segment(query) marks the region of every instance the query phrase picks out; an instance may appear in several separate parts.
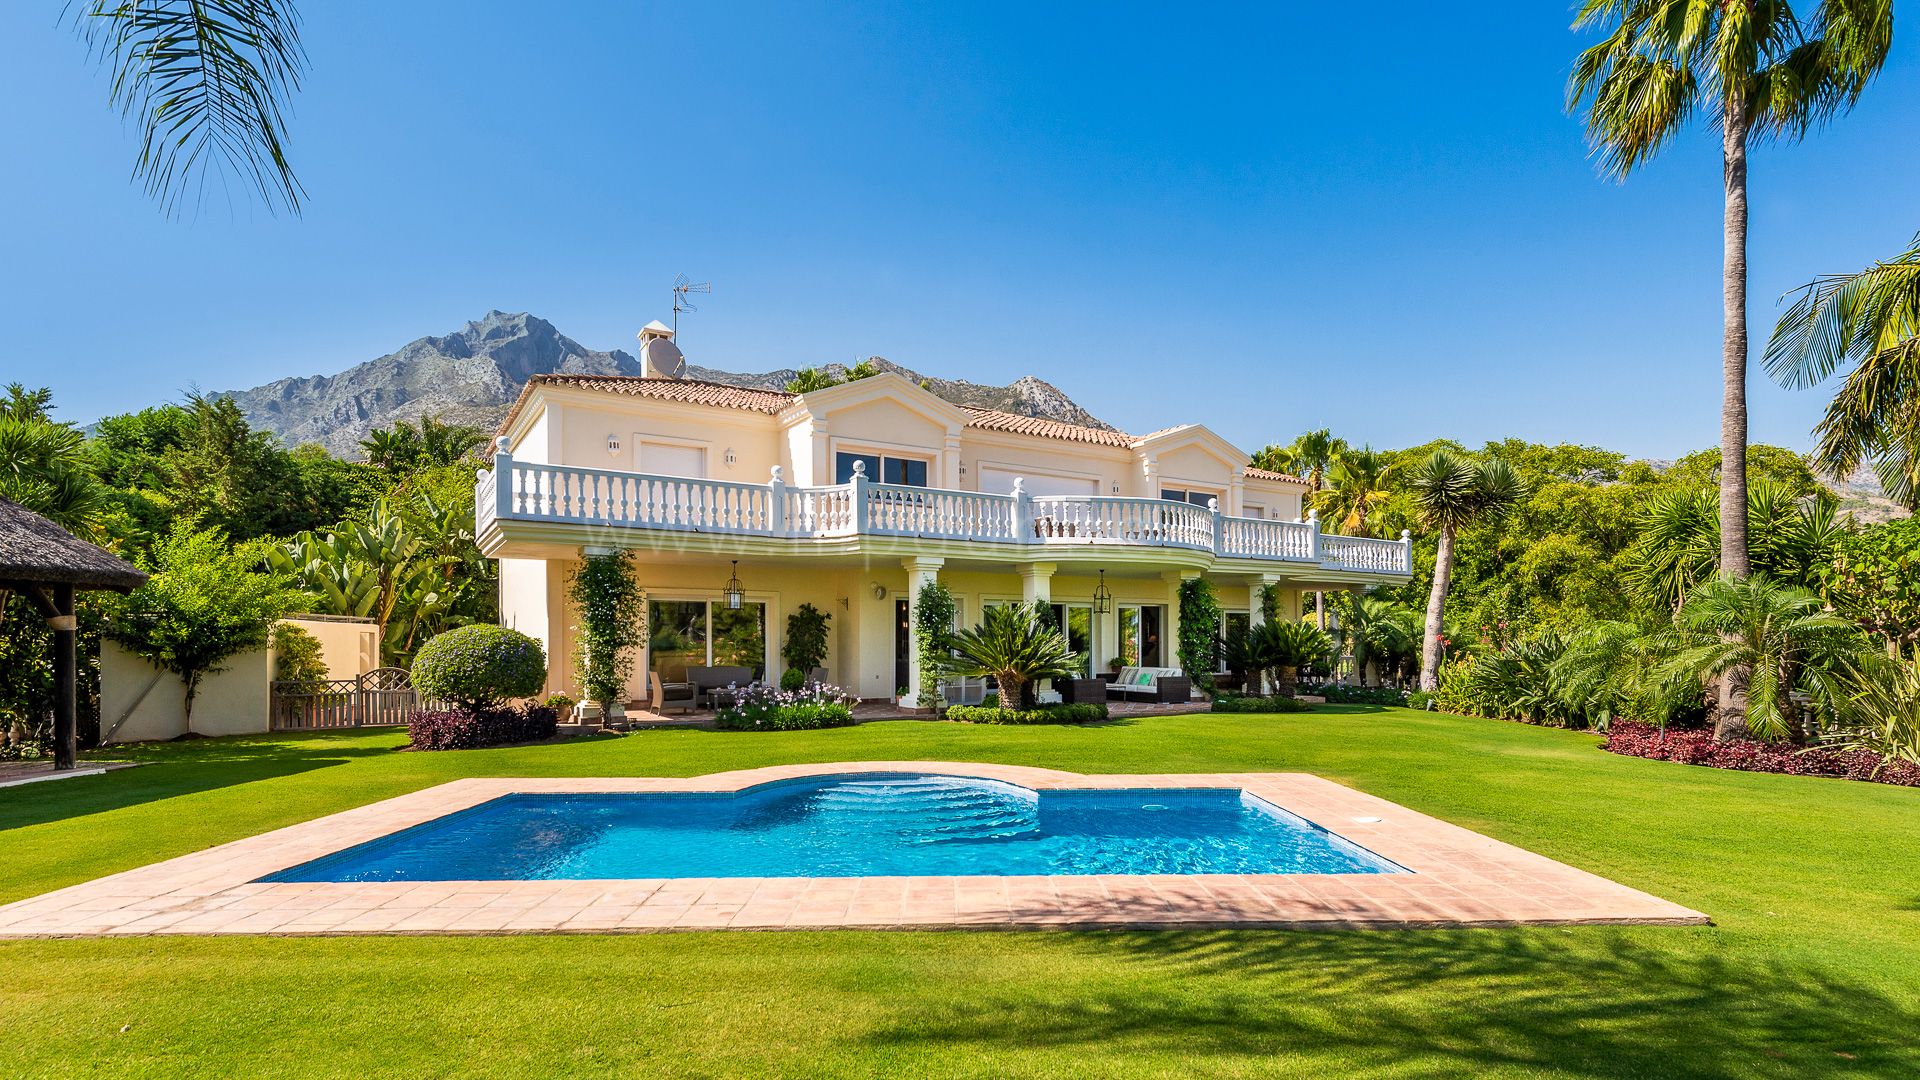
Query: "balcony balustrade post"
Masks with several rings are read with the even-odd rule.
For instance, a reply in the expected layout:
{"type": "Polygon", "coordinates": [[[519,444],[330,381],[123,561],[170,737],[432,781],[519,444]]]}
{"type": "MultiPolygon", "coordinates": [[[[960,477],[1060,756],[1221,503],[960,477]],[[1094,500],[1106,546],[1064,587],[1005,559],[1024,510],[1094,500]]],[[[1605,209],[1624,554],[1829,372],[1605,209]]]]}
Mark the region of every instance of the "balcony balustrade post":
{"type": "Polygon", "coordinates": [[[1208,505],[1211,521],[1211,549],[1216,556],[1222,554],[1224,541],[1222,522],[1222,515],[1218,499],[1210,499],[1208,505]]]}
{"type": "Polygon", "coordinates": [[[494,463],[495,516],[498,521],[513,517],[514,462],[508,437],[496,437],[494,463]]]}
{"type": "Polygon", "coordinates": [[[854,460],[851,483],[853,523],[855,536],[862,535],[868,532],[870,515],[869,498],[869,479],[866,474],[864,461],[854,460]]]}
{"type": "Polygon", "coordinates": [[[787,516],[786,485],[783,478],[783,466],[773,465],[771,471],[769,486],[769,496],[768,527],[774,536],[784,537],[790,535],[791,526],[787,516]]]}
{"type": "Polygon", "coordinates": [[[1411,537],[1410,530],[1403,529],[1399,541],[1400,549],[1400,558],[1398,569],[1402,572],[1411,573],[1411,537]]]}
{"type": "Polygon", "coordinates": [[[1037,543],[1041,539],[1036,533],[1034,526],[1033,497],[1025,490],[1023,477],[1016,477],[1013,483],[1015,541],[1023,543],[1037,543]]]}
{"type": "Polygon", "coordinates": [[[1322,560],[1322,538],[1318,510],[1312,508],[1308,513],[1307,522],[1309,529],[1309,556],[1315,563],[1322,560]]]}

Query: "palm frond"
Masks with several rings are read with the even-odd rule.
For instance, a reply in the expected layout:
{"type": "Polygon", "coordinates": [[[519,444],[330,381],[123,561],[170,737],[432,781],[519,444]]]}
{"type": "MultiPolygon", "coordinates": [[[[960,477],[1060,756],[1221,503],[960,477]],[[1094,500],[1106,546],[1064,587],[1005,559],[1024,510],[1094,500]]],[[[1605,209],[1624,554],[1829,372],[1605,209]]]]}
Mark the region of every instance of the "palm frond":
{"type": "Polygon", "coordinates": [[[288,0],[87,0],[77,11],[74,23],[98,60],[112,71],[110,101],[141,128],[141,146],[133,173],[168,215],[176,214],[189,195],[197,202],[204,197],[209,179],[229,172],[249,182],[268,207],[298,214],[304,193],[286,156],[285,103],[299,87],[306,63],[298,32],[298,16],[288,0]]]}

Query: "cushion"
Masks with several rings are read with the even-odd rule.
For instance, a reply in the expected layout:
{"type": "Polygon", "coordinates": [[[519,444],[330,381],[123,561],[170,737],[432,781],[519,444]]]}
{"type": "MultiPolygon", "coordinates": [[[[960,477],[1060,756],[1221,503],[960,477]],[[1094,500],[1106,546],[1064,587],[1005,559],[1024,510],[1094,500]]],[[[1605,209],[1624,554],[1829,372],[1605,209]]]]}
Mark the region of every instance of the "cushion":
{"type": "Polygon", "coordinates": [[[1155,673],[1149,670],[1141,669],[1137,676],[1134,685],[1143,687],[1153,685],[1157,677],[1155,673]]]}

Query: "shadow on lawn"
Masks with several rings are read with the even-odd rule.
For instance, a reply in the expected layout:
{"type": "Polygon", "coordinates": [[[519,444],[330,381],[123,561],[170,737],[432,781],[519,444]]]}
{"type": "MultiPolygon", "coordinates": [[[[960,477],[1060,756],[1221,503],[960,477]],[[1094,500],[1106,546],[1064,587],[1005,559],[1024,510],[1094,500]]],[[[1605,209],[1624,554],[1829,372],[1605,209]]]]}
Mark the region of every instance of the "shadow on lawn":
{"type": "Polygon", "coordinates": [[[66,779],[0,790],[0,832],[214,789],[282,777],[348,763],[352,759],[393,753],[392,748],[343,745],[335,735],[282,736],[223,738],[109,747],[86,755],[87,760],[140,762],[139,768],[110,771],[104,775],[66,779]]]}
{"type": "Polygon", "coordinates": [[[1339,1062],[1344,1074],[1470,1075],[1482,1069],[1550,1070],[1591,1077],[1783,1075],[1920,1075],[1920,1011],[1880,993],[1804,967],[1644,948],[1622,932],[1594,929],[1570,933],[1554,930],[1092,933],[1073,935],[1073,949],[1097,960],[1121,958],[1136,962],[1123,986],[1085,988],[1068,981],[1042,1006],[1017,989],[1003,994],[988,986],[871,1036],[893,1047],[922,1043],[1001,1050],[1010,1046],[1103,1046],[1173,1054],[1317,1057],[1339,1062]]]}

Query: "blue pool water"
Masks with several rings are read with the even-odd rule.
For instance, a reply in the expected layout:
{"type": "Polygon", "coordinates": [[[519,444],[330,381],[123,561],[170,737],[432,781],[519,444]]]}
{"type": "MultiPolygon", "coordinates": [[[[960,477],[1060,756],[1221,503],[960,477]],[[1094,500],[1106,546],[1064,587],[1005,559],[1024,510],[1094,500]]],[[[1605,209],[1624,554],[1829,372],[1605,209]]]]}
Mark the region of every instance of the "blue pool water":
{"type": "Polygon", "coordinates": [[[1403,869],[1270,803],[1237,790],[1035,791],[998,781],[939,775],[864,775],[772,784],[733,795],[671,794],[509,795],[264,878],[276,882],[591,879],[699,877],[1392,873],[1403,869]]]}

